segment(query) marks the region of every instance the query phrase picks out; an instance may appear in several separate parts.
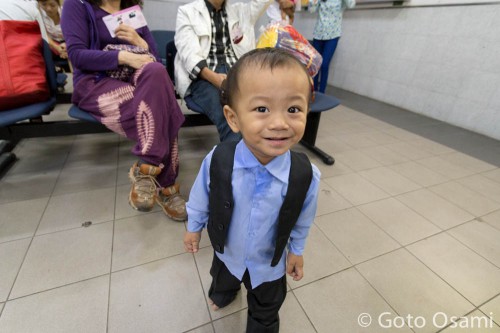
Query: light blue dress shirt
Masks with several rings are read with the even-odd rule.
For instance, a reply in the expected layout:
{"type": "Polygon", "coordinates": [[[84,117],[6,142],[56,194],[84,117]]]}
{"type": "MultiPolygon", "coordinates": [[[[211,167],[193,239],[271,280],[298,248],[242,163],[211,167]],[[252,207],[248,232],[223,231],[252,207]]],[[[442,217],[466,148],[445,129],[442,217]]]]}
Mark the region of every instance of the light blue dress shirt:
{"type": "Polygon", "coordinates": [[[347,8],[353,8],[355,5],[355,0],[309,0],[309,11],[314,12],[318,11],[319,13],[313,33],[313,38],[319,40],[330,40],[341,36],[341,28],[343,11],[347,8]]]}
{"type": "MultiPolygon", "coordinates": [[[[286,272],[286,250],[283,254],[277,266],[271,268],[271,263],[275,248],[279,211],[287,192],[290,167],[290,152],[274,158],[271,162],[264,166],[255,158],[242,139],[236,147],[232,179],[234,205],[232,217],[223,254],[216,252],[217,256],[222,260],[233,275],[240,280],[248,268],[253,289],[263,283],[280,279],[286,272]]],[[[203,161],[200,171],[191,190],[187,205],[188,219],[188,224],[187,228],[189,232],[197,232],[205,228],[208,221],[209,206],[210,165],[213,149],[203,161]]],[[[308,233],[316,212],[320,178],[320,170],[313,164],[313,177],[299,218],[291,233],[288,250],[297,255],[302,255],[308,233]]]]}

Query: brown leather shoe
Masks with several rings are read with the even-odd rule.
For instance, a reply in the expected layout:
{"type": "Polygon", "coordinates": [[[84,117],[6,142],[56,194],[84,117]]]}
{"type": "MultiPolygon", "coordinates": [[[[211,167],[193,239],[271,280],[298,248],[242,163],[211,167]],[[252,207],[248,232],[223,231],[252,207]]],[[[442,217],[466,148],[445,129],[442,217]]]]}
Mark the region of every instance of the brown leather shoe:
{"type": "Polygon", "coordinates": [[[174,185],[167,187],[161,189],[156,199],[157,202],[163,210],[168,217],[176,221],[182,222],[187,220],[186,202],[184,198],[180,195],[179,190],[180,184],[174,184],[174,185]]]}
{"type": "Polygon", "coordinates": [[[142,164],[139,167],[136,162],[131,168],[129,172],[129,177],[132,182],[131,190],[129,196],[129,203],[134,209],[145,212],[151,211],[154,206],[158,185],[155,177],[161,172],[161,168],[152,165],[142,164]]]}

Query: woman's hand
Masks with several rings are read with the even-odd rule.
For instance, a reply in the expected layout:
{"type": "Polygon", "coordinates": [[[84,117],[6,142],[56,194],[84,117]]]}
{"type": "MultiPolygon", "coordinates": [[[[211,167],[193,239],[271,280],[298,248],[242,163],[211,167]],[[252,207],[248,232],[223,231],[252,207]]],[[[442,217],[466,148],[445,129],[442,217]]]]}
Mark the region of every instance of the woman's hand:
{"type": "Polygon", "coordinates": [[[139,69],[140,68],[146,64],[155,61],[152,57],[146,54],[137,54],[126,51],[120,51],[118,55],[118,60],[120,65],[127,65],[135,69],[139,69]]]}
{"type": "Polygon", "coordinates": [[[115,34],[117,38],[124,40],[133,45],[141,47],[149,51],[149,47],[146,41],[141,37],[140,36],[134,28],[125,24],[120,24],[115,30],[115,34]]]}

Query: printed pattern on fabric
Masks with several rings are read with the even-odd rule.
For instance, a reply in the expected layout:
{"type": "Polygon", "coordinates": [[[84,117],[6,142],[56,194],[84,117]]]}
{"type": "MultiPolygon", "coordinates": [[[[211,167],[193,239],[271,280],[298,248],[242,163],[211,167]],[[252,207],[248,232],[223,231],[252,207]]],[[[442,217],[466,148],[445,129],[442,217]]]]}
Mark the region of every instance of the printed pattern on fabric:
{"type": "Polygon", "coordinates": [[[227,14],[225,7],[222,7],[221,11],[216,11],[214,7],[207,4],[210,13],[212,30],[211,33],[211,44],[207,64],[208,68],[214,71],[219,64],[227,64],[231,67],[237,62],[237,58],[232,47],[228,25],[227,14]]]}
{"type": "Polygon", "coordinates": [[[132,76],[130,82],[133,86],[135,86],[137,85],[137,81],[140,76],[143,72],[147,64],[145,65],[144,65],[135,71],[132,76]]]}
{"type": "Polygon", "coordinates": [[[155,129],[155,125],[154,121],[153,114],[150,107],[142,100],[139,105],[137,115],[136,114],[137,131],[142,154],[145,155],[148,153],[152,146],[154,141],[155,129]]]}
{"type": "Polygon", "coordinates": [[[124,86],[112,91],[103,94],[98,97],[98,108],[102,115],[101,121],[106,127],[115,132],[121,135],[126,136],[125,132],[120,122],[120,106],[125,102],[130,100],[134,97],[134,93],[135,87],[131,86],[124,86]]]}
{"type": "Polygon", "coordinates": [[[175,139],[171,141],[170,158],[170,168],[173,173],[177,174],[177,172],[179,167],[179,163],[178,144],[178,139],[176,136],[175,139]]]}
{"type": "Polygon", "coordinates": [[[342,15],[346,7],[351,8],[355,5],[355,0],[316,0],[318,1],[310,0],[310,11],[313,12],[318,10],[318,18],[313,33],[314,39],[323,40],[330,40],[341,36],[342,15]]]}

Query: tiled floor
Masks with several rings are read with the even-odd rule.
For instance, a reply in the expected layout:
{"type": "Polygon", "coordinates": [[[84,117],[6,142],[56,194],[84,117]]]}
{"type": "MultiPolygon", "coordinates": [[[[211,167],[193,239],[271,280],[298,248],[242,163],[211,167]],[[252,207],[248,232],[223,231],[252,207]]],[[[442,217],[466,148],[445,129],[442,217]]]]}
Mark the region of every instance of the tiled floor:
{"type": "MultiPolygon", "coordinates": [[[[289,292],[281,313],[282,332],[436,332],[445,327],[447,318],[461,317],[455,325],[442,331],[500,333],[500,142],[343,91],[331,89],[342,101],[342,105],[323,114],[317,145],[337,158],[334,166],[326,166],[315,157],[310,156],[323,173],[318,212],[308,240],[304,280],[297,282],[289,281],[289,292]],[[360,326],[369,322],[368,314],[373,319],[367,329],[360,326]]],[[[195,255],[183,253],[182,237],[186,225],[170,221],[158,208],[150,213],[138,213],[129,207],[127,170],[134,160],[130,153],[131,143],[111,133],[23,140],[14,150],[20,159],[0,182],[0,333],[63,332],[135,332],[243,332],[246,320],[245,290],[229,307],[213,313],[205,303],[212,251],[205,235],[201,252],[195,255]]],[[[188,193],[202,159],[218,139],[214,126],[181,129],[180,138],[182,192],[188,193]]]]}

